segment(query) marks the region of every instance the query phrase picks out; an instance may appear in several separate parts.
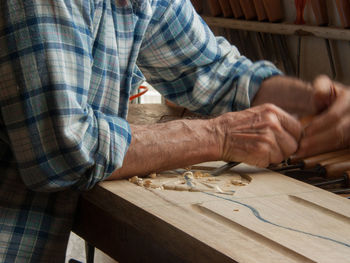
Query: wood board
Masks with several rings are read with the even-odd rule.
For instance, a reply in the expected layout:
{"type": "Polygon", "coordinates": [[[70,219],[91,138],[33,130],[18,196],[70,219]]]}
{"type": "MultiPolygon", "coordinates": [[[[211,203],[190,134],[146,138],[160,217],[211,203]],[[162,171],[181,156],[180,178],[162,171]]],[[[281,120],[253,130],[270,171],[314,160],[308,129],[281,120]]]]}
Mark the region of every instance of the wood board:
{"type": "MultiPolygon", "coordinates": [[[[250,184],[242,187],[237,186],[233,196],[208,192],[199,192],[164,190],[158,190],[141,187],[127,181],[104,182],[84,196],[85,201],[97,206],[113,218],[110,229],[121,223],[135,230],[134,240],[126,238],[127,249],[134,257],[125,260],[126,256],[113,255],[117,260],[134,262],[164,262],[165,257],[168,262],[350,262],[350,202],[341,197],[277,173],[244,165],[232,169],[232,176],[242,176],[251,178],[250,184]]],[[[113,245],[106,252],[112,253],[113,245]]]]}
{"type": "MultiPolygon", "coordinates": [[[[248,179],[249,183],[245,186],[233,186],[234,195],[227,195],[205,190],[199,192],[147,189],[136,185],[126,180],[103,182],[82,196],[77,213],[73,231],[90,243],[120,262],[177,262],[328,262],[350,262],[350,201],[344,198],[277,173],[267,170],[250,167],[242,164],[232,169],[233,173],[219,177],[240,179],[248,179]]],[[[129,122],[137,124],[149,124],[184,117],[191,117],[192,113],[182,108],[170,108],[163,105],[130,105],[129,122]]],[[[223,165],[222,161],[200,166],[205,167],[223,165]]]]}

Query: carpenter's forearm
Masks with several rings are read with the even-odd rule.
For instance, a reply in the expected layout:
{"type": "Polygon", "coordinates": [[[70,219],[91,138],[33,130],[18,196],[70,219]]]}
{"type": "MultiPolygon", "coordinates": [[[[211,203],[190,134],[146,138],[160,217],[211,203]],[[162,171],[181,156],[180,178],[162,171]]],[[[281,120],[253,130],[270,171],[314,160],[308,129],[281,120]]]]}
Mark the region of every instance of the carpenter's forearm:
{"type": "Polygon", "coordinates": [[[128,151],[124,160],[123,167],[115,171],[108,179],[117,179],[124,178],[136,175],[142,176],[154,172],[173,168],[182,167],[200,162],[211,161],[219,159],[220,153],[220,149],[215,134],[215,128],[212,120],[180,120],[167,123],[141,126],[131,125],[132,135],[132,140],[128,151]]]}

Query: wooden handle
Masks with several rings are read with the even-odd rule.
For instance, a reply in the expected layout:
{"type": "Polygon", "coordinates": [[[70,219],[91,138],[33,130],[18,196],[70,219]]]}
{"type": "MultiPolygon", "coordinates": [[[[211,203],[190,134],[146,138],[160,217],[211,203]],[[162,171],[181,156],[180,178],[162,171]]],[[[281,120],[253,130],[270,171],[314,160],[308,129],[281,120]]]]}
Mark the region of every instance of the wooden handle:
{"type": "Polygon", "coordinates": [[[316,23],[319,26],[328,25],[329,21],[328,18],[327,9],[326,0],[311,0],[311,3],[314,15],[315,15],[316,23]]]}
{"type": "Polygon", "coordinates": [[[350,154],[347,154],[343,155],[336,157],[324,160],[319,162],[317,165],[322,166],[326,166],[332,164],[346,161],[350,161],[350,154]]]}
{"type": "Polygon", "coordinates": [[[208,0],[209,7],[210,13],[213,16],[218,16],[222,14],[222,11],[220,6],[217,0],[208,0]]]}
{"type": "Polygon", "coordinates": [[[281,0],[263,0],[263,2],[268,19],[271,22],[276,22],[280,21],[284,18],[283,11],[282,7],[281,0]]]}
{"type": "Polygon", "coordinates": [[[345,161],[343,162],[337,163],[328,165],[324,167],[326,172],[326,177],[329,178],[334,178],[342,176],[346,170],[347,171],[350,170],[350,161],[345,161]]]}
{"type": "Polygon", "coordinates": [[[341,22],[343,27],[346,28],[350,27],[350,4],[349,0],[336,0],[337,8],[340,18],[341,22]]]}
{"type": "Polygon", "coordinates": [[[233,17],[233,13],[230,5],[229,0],[219,0],[219,3],[221,7],[222,12],[224,17],[233,17]]]}
{"type": "MultiPolygon", "coordinates": [[[[306,158],[303,160],[304,166],[305,168],[309,168],[313,167],[317,165],[317,163],[321,162],[321,161],[333,158],[344,155],[345,154],[350,154],[350,149],[346,149],[344,150],[336,151],[322,154],[306,158]]],[[[291,159],[290,162],[292,163],[296,163],[301,160],[299,159],[300,160],[295,159],[291,159]]]]}
{"type": "Polygon", "coordinates": [[[240,0],[229,0],[230,5],[234,16],[236,19],[243,18],[244,16],[240,3],[240,0]]]}
{"type": "Polygon", "coordinates": [[[257,16],[257,15],[253,1],[254,0],[240,0],[241,7],[244,14],[246,20],[252,20],[256,18],[257,16]]]}
{"type": "Polygon", "coordinates": [[[200,13],[198,14],[202,13],[203,9],[203,0],[191,0],[192,3],[197,13],[200,13]]]}
{"type": "Polygon", "coordinates": [[[254,4],[257,15],[259,21],[264,21],[268,19],[267,14],[265,10],[264,3],[263,5],[263,0],[254,0],[254,4]]]}

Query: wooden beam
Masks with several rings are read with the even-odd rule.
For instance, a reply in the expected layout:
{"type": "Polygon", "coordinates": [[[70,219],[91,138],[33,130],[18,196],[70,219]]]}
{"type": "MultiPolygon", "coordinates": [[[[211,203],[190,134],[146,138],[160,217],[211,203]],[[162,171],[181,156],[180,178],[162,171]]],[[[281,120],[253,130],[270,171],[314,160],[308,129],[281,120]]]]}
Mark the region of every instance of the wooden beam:
{"type": "Polygon", "coordinates": [[[283,23],[275,23],[263,22],[251,21],[239,20],[231,18],[227,18],[213,17],[201,16],[204,20],[209,26],[213,26],[241,30],[259,32],[286,35],[307,36],[311,36],[321,38],[339,40],[343,40],[350,41],[350,30],[346,29],[331,27],[324,27],[304,25],[298,25],[283,23]]]}

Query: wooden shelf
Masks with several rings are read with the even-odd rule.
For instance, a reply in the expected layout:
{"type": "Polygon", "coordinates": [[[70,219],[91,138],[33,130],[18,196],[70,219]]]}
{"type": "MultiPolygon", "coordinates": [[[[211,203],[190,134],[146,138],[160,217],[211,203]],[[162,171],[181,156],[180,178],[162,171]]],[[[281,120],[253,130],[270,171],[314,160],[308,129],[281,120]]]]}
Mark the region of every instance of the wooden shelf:
{"type": "Polygon", "coordinates": [[[251,21],[239,20],[231,18],[211,17],[205,16],[201,16],[209,26],[213,26],[233,29],[251,31],[284,35],[308,36],[312,36],[320,38],[332,39],[337,40],[343,40],[350,41],[350,30],[346,29],[330,27],[324,27],[303,25],[299,25],[283,23],[275,23],[263,22],[251,21]]]}

